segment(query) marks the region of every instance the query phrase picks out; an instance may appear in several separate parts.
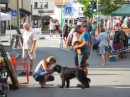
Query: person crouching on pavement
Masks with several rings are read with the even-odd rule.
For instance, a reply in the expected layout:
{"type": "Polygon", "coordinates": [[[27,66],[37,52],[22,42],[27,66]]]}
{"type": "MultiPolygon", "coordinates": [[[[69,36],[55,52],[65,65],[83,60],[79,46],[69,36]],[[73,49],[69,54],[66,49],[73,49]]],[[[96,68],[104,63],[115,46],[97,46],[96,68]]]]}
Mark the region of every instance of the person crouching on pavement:
{"type": "Polygon", "coordinates": [[[48,81],[53,81],[54,80],[54,76],[50,75],[54,72],[53,69],[49,68],[55,63],[56,63],[56,60],[54,56],[51,56],[46,59],[41,60],[36,67],[34,72],[33,77],[36,81],[38,81],[41,87],[43,88],[47,88],[46,83],[48,81]]]}

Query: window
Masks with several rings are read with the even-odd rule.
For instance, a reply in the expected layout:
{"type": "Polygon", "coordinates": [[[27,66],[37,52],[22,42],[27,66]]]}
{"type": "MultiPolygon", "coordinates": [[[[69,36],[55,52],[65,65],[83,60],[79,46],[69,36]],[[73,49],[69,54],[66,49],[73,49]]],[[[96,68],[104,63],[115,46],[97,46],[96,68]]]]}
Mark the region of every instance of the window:
{"type": "Polygon", "coordinates": [[[34,8],[38,8],[38,3],[36,2],[34,2],[34,8]]]}
{"type": "Polygon", "coordinates": [[[44,2],[44,8],[48,8],[48,2],[44,2]]]}
{"type": "Polygon", "coordinates": [[[83,7],[79,7],[79,13],[82,13],[83,11],[83,7]]]}
{"type": "Polygon", "coordinates": [[[38,8],[43,8],[43,4],[44,3],[40,2],[39,1],[38,8]]]}

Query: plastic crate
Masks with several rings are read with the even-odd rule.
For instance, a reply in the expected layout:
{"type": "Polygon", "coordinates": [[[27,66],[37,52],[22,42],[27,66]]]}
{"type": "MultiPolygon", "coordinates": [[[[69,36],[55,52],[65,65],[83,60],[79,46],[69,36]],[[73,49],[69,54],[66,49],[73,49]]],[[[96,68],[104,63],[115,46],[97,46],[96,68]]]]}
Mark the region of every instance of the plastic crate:
{"type": "Polygon", "coordinates": [[[7,97],[7,93],[5,92],[0,92],[0,97],[7,97]]]}
{"type": "Polygon", "coordinates": [[[118,58],[118,56],[117,55],[113,55],[113,56],[108,57],[108,61],[111,62],[117,62],[118,58]]]}

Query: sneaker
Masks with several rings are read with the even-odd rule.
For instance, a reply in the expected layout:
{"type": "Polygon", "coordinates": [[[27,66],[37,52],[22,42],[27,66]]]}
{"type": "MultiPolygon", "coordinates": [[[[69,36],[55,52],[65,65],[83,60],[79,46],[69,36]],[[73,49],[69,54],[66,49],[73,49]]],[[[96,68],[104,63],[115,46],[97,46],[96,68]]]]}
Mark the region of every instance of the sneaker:
{"type": "Polygon", "coordinates": [[[29,75],[33,75],[33,72],[29,72],[29,75]]]}
{"type": "Polygon", "coordinates": [[[26,72],[22,72],[18,75],[26,75],[26,72]]]}

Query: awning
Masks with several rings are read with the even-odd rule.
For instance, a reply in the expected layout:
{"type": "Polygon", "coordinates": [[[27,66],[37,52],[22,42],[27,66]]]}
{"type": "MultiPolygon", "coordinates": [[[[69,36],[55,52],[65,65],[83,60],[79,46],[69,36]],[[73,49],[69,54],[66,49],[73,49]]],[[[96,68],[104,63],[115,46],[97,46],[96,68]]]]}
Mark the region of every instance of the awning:
{"type": "Polygon", "coordinates": [[[28,15],[32,15],[30,14],[32,13],[24,9],[19,9],[20,11],[28,15]]]}
{"type": "Polygon", "coordinates": [[[112,16],[129,16],[130,14],[130,9],[129,11],[130,7],[130,4],[127,5],[111,13],[112,16]]]}

